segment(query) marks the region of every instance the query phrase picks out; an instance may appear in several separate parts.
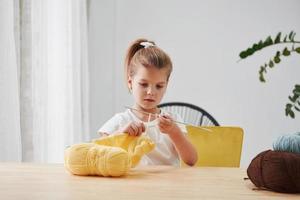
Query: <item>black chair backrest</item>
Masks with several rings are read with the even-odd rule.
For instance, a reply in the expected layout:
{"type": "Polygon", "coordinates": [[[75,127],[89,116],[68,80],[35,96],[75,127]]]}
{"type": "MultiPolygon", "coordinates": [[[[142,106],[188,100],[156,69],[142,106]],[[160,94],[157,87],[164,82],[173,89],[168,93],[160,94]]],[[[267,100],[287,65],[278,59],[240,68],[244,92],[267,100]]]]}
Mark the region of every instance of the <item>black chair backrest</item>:
{"type": "Polygon", "coordinates": [[[183,122],[186,123],[197,126],[219,126],[219,124],[214,117],[211,116],[208,112],[201,108],[195,105],[187,103],[181,102],[166,102],[168,103],[163,103],[157,106],[160,108],[164,111],[172,113],[176,113],[180,115],[183,119],[183,122]]]}

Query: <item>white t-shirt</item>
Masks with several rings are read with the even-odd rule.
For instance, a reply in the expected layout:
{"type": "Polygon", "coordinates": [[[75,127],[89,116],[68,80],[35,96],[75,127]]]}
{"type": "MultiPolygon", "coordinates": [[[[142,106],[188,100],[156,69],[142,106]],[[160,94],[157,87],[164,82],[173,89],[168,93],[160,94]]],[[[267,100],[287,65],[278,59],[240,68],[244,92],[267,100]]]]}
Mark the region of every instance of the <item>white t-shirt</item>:
{"type": "MultiPolygon", "coordinates": [[[[179,160],[179,156],[171,140],[167,134],[161,133],[157,125],[158,123],[158,119],[148,122],[144,122],[139,119],[129,108],[125,112],[116,114],[99,129],[98,132],[102,137],[102,133],[112,134],[112,133],[131,122],[143,122],[145,126],[146,130],[144,134],[150,137],[155,144],[155,149],[149,153],[143,156],[139,164],[140,165],[170,165],[179,166],[180,162],[179,160]]],[[[183,121],[179,115],[171,114],[172,118],[176,121],[183,121]]],[[[183,133],[187,133],[185,127],[181,124],[177,124],[181,129],[183,133]]]]}

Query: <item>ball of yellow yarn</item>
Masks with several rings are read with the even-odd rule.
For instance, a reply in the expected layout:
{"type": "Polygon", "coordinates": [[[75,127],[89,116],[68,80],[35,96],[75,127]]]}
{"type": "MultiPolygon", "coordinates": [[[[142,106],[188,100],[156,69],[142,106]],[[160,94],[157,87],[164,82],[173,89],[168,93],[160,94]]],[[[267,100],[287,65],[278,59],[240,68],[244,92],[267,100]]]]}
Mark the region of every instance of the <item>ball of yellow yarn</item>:
{"type": "Polygon", "coordinates": [[[143,155],[151,151],[155,146],[155,145],[150,138],[143,136],[137,137],[126,134],[119,134],[117,135],[113,135],[101,138],[93,141],[93,143],[88,143],[76,144],[70,147],[65,150],[65,168],[73,174],[78,175],[89,175],[112,176],[121,176],[127,173],[131,167],[135,167],[139,162],[143,155]]]}
{"type": "Polygon", "coordinates": [[[129,156],[127,152],[121,148],[117,147],[112,147],[94,144],[95,143],[84,143],[80,144],[76,144],[65,150],[65,165],[66,169],[70,171],[72,174],[79,175],[89,175],[112,176],[119,176],[123,175],[127,173],[131,166],[131,161],[129,156]]]}

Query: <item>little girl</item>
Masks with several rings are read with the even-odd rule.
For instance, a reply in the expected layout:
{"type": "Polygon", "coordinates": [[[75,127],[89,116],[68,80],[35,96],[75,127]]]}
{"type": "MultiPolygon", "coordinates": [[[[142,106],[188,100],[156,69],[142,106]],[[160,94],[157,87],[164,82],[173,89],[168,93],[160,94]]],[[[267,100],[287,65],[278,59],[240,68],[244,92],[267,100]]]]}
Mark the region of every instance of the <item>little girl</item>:
{"type": "Polygon", "coordinates": [[[179,165],[179,156],[188,165],[193,166],[197,160],[197,153],[194,147],[187,139],[183,132],[185,129],[184,127],[180,128],[174,121],[181,121],[180,117],[173,114],[162,113],[157,106],[165,94],[172,68],[172,63],[169,57],[163,50],[156,46],[154,42],[143,39],[138,39],[132,43],[127,52],[125,63],[125,74],[129,90],[133,96],[135,101],[131,109],[127,109],[125,112],[117,114],[104,124],[98,131],[101,135],[106,135],[120,133],[126,133],[135,136],[139,136],[143,133],[147,134],[151,139],[155,142],[156,146],[154,150],[148,154],[143,156],[140,165],[179,165]]]}

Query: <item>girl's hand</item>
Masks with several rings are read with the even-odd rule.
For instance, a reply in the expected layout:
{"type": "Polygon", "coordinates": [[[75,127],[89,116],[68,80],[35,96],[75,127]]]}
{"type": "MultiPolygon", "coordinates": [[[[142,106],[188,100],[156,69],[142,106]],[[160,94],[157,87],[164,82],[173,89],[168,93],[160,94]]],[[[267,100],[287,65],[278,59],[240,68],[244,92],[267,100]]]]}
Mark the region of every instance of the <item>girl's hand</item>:
{"type": "Polygon", "coordinates": [[[171,117],[168,115],[160,115],[158,119],[159,120],[158,125],[159,128],[162,133],[171,134],[172,134],[173,131],[178,128],[178,127],[171,117]]]}
{"type": "Polygon", "coordinates": [[[125,133],[126,133],[131,136],[139,136],[145,131],[145,127],[143,123],[141,121],[140,123],[136,122],[131,122],[127,124],[124,128],[119,131],[125,133]]]}

